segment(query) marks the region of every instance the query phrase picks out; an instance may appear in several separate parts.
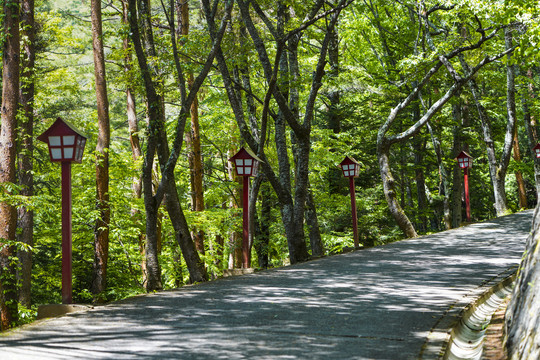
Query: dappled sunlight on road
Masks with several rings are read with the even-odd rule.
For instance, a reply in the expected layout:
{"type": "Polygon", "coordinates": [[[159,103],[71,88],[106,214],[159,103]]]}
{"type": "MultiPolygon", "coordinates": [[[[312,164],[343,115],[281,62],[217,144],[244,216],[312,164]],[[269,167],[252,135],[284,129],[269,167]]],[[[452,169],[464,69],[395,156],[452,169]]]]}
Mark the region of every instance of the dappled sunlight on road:
{"type": "Polygon", "coordinates": [[[152,358],[213,359],[417,359],[429,335],[433,338],[436,331],[432,331],[452,309],[456,308],[478,290],[511,273],[521,257],[530,224],[531,213],[529,212],[389,245],[321,259],[306,263],[235,278],[228,278],[209,283],[133,298],[87,312],[41,322],[14,332],[0,339],[0,352],[15,357],[21,354],[30,354],[41,359],[101,358],[106,359],[152,358]]]}

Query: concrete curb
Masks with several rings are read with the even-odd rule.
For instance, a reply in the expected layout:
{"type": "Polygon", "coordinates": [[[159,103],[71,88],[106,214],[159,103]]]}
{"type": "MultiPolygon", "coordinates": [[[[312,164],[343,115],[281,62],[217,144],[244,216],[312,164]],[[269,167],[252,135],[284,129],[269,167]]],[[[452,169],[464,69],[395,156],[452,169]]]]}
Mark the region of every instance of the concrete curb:
{"type": "Polygon", "coordinates": [[[419,356],[420,360],[466,360],[481,359],[485,330],[498,306],[510,292],[516,275],[517,265],[508,269],[475,289],[451,306],[431,330],[419,356]]]}
{"type": "Polygon", "coordinates": [[[469,306],[463,311],[463,315],[461,321],[452,331],[443,360],[477,360],[481,359],[483,351],[483,346],[486,330],[491,320],[492,316],[497,310],[506,298],[511,294],[516,275],[515,273],[505,279],[482,295],[477,301],[469,306]]]}

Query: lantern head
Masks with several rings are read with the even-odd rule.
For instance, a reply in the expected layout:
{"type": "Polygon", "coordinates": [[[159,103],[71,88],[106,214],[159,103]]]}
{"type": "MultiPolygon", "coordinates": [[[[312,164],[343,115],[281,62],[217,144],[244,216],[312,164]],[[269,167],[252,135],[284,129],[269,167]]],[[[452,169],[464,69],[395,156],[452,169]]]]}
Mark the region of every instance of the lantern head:
{"type": "Polygon", "coordinates": [[[236,154],[229,159],[235,166],[236,172],[238,176],[256,176],[258,171],[259,163],[263,161],[259,158],[251,151],[249,149],[241,148],[236,154]]]}
{"type": "Polygon", "coordinates": [[[359,176],[360,164],[353,158],[346,156],[344,160],[339,164],[339,166],[342,170],[344,176],[349,178],[352,177],[357,177],[359,176]]]}
{"type": "Polygon", "coordinates": [[[81,163],[87,137],[84,135],[72,125],[58,117],[57,120],[44,133],[37,137],[38,140],[47,143],[49,150],[50,158],[52,162],[74,162],[81,163]]]}
{"type": "Polygon", "coordinates": [[[540,158],[540,143],[537,143],[533,149],[537,158],[540,158]]]}
{"type": "Polygon", "coordinates": [[[464,151],[462,151],[456,158],[458,162],[460,168],[463,169],[471,168],[472,166],[473,158],[468,154],[464,151]]]}

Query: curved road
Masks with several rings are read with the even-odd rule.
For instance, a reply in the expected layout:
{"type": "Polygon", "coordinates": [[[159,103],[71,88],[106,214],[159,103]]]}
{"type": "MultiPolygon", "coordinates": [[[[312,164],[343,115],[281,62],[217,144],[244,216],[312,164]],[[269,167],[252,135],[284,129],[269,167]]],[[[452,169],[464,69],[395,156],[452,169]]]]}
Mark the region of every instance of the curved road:
{"type": "Polygon", "coordinates": [[[490,221],[432,235],[373,248],[325,258],[297,265],[182,288],[178,290],[146,295],[58,318],[43,320],[16,330],[0,335],[0,359],[302,359],[436,359],[448,330],[464,307],[489,288],[514,272],[523,252],[532,217],[532,211],[526,211],[490,221]]]}

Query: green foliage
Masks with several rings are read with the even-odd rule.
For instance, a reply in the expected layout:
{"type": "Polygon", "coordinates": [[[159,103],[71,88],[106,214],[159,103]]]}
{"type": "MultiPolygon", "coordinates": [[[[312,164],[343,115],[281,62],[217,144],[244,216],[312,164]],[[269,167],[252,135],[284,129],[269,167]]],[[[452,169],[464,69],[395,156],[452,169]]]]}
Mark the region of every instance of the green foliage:
{"type": "Polygon", "coordinates": [[[21,304],[19,302],[18,307],[18,320],[17,324],[18,326],[30,323],[36,320],[37,316],[37,307],[35,306],[30,307],[32,308],[27,308],[21,304]]]}
{"type": "MultiPolygon", "coordinates": [[[[531,116],[540,118],[540,99],[534,91],[540,84],[536,67],[540,37],[536,3],[529,1],[424,1],[427,8],[437,4],[456,5],[452,10],[435,12],[433,26],[446,26],[449,32],[431,36],[435,49],[429,46],[427,37],[421,38],[416,16],[417,2],[355,2],[341,14],[339,25],[339,72],[327,66],[312,125],[309,181],[314,195],[323,243],[328,255],[338,253],[353,245],[350,197],[347,183],[337,166],[347,154],[361,163],[361,174],[355,181],[360,241],[365,246],[379,245],[400,239],[402,235],[389,212],[381,184],[376,146],[378,130],[399,100],[404,98],[438,56],[453,49],[464,41],[457,29],[461,26],[476,26],[476,16],[487,27],[522,22],[515,32],[519,47],[514,60],[519,66],[517,103],[528,100],[531,116]],[[334,131],[329,122],[337,114],[341,131],[334,131]],[[339,93],[339,102],[331,103],[332,93],[339,93]]],[[[83,19],[89,14],[88,4],[59,0],[39,4],[36,14],[38,25],[38,53],[35,81],[35,135],[43,132],[58,115],[65,118],[89,135],[83,162],[72,166],[73,195],[73,274],[74,302],[91,302],[94,229],[99,213],[95,208],[95,171],[97,131],[90,24],[83,19]]],[[[110,175],[110,201],[111,211],[108,286],[103,299],[112,301],[142,292],[145,221],[144,202],[133,195],[132,184],[141,175],[142,159],[133,160],[125,111],[125,90],[128,85],[136,96],[140,130],[138,134],[144,147],[146,138],[145,105],[137,61],[133,55],[127,60],[122,40],[130,31],[107,6],[104,23],[111,122],[110,175]]],[[[219,74],[213,70],[199,94],[199,107],[206,211],[191,212],[191,193],[187,153],[185,147],[175,169],[176,185],[190,230],[204,233],[205,253],[201,258],[212,277],[221,276],[235,247],[230,242],[231,234],[241,230],[242,220],[238,196],[239,184],[231,179],[227,159],[243,144],[219,74]]],[[[17,184],[1,184],[0,201],[33,209],[35,220],[33,253],[32,304],[60,302],[61,246],[60,172],[58,164],[49,163],[47,147],[39,142],[34,151],[34,198],[23,197],[17,184]]],[[[473,219],[480,220],[495,216],[491,183],[482,131],[470,90],[464,89],[429,122],[438,141],[449,188],[463,176],[452,178],[455,156],[453,146],[457,133],[475,160],[470,179],[473,219]],[[454,119],[452,108],[456,103],[467,107],[467,127],[454,119]]],[[[443,230],[443,203],[450,194],[444,194],[439,165],[430,134],[424,130],[414,139],[423,143],[421,163],[416,163],[413,141],[392,148],[392,166],[399,198],[405,212],[416,226],[428,218],[427,232],[443,230]],[[420,210],[415,179],[420,169],[425,177],[428,205],[420,210]]],[[[243,39],[237,11],[233,11],[233,20],[222,45],[228,63],[238,72],[243,66],[249,69],[255,104],[255,121],[259,122],[267,86],[253,44],[243,39]]],[[[482,103],[490,117],[497,155],[501,154],[506,126],[506,65],[505,60],[484,68],[476,77],[482,92],[482,103]]],[[[156,26],[154,30],[157,56],[149,60],[159,66],[168,132],[172,134],[176,126],[179,95],[168,30],[156,26]]],[[[165,210],[161,209],[161,262],[164,288],[174,288],[189,282],[189,274],[165,210]]],[[[206,26],[196,3],[191,3],[191,34],[177,40],[185,72],[198,72],[211,46],[206,26]]],[[[324,29],[323,19],[304,33],[299,50],[300,79],[293,85],[298,85],[300,102],[304,102],[311,90],[310,75],[319,51],[324,29]]],[[[537,202],[534,187],[534,161],[527,150],[531,147],[525,130],[520,127],[518,134],[523,160],[511,162],[506,187],[510,208],[517,211],[515,171],[521,171],[526,179],[530,206],[537,202]]],[[[268,252],[272,267],[288,264],[288,248],[276,197],[272,192],[268,252]]],[[[442,71],[432,78],[417,104],[420,109],[436,101],[452,79],[442,71]]],[[[279,111],[272,99],[265,150],[270,166],[277,168],[273,115],[279,111]]],[[[484,48],[466,55],[469,62],[477,61],[493,51],[504,48],[504,39],[496,38],[484,48]]],[[[297,27],[305,16],[310,4],[291,1],[296,17],[286,24],[287,30],[297,27]]],[[[413,110],[401,115],[393,134],[403,131],[415,122],[413,110]]],[[[21,322],[31,321],[36,309],[19,309],[21,322]]],[[[163,10],[155,3],[154,24],[165,24],[163,10]]],[[[276,13],[273,1],[258,1],[269,15],[276,13]]],[[[264,41],[272,38],[260,22],[256,24],[264,41]]],[[[472,43],[481,35],[473,30],[465,42],[472,43]]],[[[258,219],[262,216],[260,195],[257,205],[258,219]]],[[[256,252],[252,250],[253,267],[258,266],[256,252]]],[[[518,118],[524,118],[524,109],[518,105],[518,118]]],[[[461,65],[456,61],[452,65],[462,74],[461,65]]],[[[268,45],[272,57],[276,49],[268,45]]],[[[289,132],[287,142],[293,143],[289,132]]]]}

